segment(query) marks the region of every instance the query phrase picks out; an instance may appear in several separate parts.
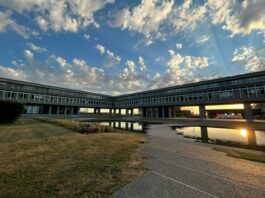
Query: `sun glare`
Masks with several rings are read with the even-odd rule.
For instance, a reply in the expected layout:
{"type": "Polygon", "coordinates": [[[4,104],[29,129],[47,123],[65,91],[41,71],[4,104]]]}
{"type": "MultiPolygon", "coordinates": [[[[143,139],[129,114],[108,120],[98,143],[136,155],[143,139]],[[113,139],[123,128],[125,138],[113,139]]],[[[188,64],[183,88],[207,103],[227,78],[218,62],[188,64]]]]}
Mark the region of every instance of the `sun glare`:
{"type": "Polygon", "coordinates": [[[249,132],[245,129],[241,129],[240,132],[240,133],[243,137],[247,137],[248,133],[249,132]]]}

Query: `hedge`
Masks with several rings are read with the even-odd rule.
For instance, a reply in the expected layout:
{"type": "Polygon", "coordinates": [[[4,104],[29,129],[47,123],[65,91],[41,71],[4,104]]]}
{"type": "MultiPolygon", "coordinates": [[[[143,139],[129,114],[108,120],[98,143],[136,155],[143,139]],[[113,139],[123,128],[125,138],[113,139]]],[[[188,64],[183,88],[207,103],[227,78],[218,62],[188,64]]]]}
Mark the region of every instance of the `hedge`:
{"type": "Polygon", "coordinates": [[[0,101],[0,123],[11,123],[17,120],[24,111],[24,104],[12,101],[0,101]]]}
{"type": "Polygon", "coordinates": [[[83,122],[75,120],[63,119],[55,119],[42,117],[38,117],[34,119],[36,120],[49,123],[58,125],[63,127],[68,128],[72,130],[83,134],[96,133],[101,133],[114,132],[112,127],[108,126],[101,125],[97,123],[93,123],[83,122]]]}

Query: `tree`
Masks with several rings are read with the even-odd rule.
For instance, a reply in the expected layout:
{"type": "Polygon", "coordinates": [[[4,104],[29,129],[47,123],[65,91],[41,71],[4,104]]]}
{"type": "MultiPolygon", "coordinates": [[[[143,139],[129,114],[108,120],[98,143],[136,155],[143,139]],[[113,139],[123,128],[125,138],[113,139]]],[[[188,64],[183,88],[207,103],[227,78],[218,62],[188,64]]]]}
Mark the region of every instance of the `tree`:
{"type": "Polygon", "coordinates": [[[24,110],[24,104],[18,102],[10,101],[0,101],[0,123],[11,123],[17,120],[23,112],[24,110]]]}

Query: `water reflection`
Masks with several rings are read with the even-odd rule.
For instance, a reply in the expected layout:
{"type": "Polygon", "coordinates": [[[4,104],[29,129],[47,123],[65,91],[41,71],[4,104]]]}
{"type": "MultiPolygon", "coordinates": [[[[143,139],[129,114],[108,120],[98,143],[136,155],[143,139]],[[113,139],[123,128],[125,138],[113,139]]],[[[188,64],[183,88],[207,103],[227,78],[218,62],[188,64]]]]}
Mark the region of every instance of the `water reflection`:
{"type": "Polygon", "coordinates": [[[147,125],[144,123],[136,122],[132,122],[116,121],[105,121],[103,122],[99,122],[100,125],[103,125],[110,126],[115,129],[127,131],[136,132],[145,133],[145,132],[147,125]]]}
{"type": "Polygon", "coordinates": [[[255,131],[251,129],[237,128],[239,129],[227,128],[210,127],[202,126],[190,126],[188,127],[174,127],[178,134],[180,134],[187,138],[191,138],[200,140],[204,142],[208,142],[212,143],[221,144],[232,146],[255,147],[264,147],[265,145],[265,131],[255,131]]]}

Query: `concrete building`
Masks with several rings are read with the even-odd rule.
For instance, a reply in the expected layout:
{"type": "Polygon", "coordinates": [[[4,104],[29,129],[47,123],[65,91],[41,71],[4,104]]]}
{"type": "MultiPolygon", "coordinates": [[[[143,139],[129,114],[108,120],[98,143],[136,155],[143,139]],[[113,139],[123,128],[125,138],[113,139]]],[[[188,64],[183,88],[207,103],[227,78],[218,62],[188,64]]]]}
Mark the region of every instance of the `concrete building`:
{"type": "Polygon", "coordinates": [[[245,119],[252,120],[253,118],[251,103],[257,104],[265,102],[265,71],[222,78],[164,88],[129,94],[117,96],[112,96],[68,89],[8,79],[0,78],[0,100],[13,100],[25,103],[26,107],[25,113],[46,114],[66,114],[64,115],[78,114],[80,108],[94,108],[94,113],[100,113],[100,109],[109,109],[109,114],[121,114],[121,109],[126,109],[126,115],[132,115],[134,107],[140,109],[143,117],[147,117],[156,118],[160,117],[165,118],[171,118],[176,116],[176,112],[182,106],[199,106],[199,115],[201,119],[206,118],[206,114],[205,105],[222,104],[236,104],[240,103],[244,104],[243,114],[245,119]]]}

